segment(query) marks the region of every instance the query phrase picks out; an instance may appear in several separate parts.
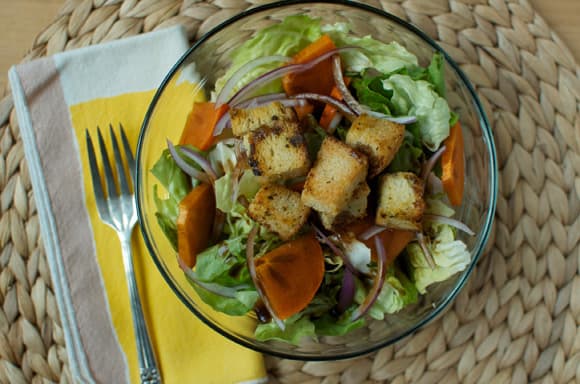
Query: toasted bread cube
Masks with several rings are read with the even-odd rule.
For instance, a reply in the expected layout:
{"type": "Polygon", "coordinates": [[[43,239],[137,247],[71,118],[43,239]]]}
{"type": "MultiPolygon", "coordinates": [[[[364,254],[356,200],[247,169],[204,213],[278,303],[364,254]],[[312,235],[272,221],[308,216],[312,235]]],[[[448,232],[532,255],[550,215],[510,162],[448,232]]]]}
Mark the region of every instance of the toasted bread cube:
{"type": "Polygon", "coordinates": [[[230,115],[233,135],[240,137],[245,134],[263,127],[271,127],[276,123],[297,122],[297,118],[294,109],[283,106],[280,102],[273,102],[265,105],[252,108],[240,109],[242,108],[232,108],[230,111],[230,115]]]}
{"type": "Polygon", "coordinates": [[[366,154],[369,158],[369,177],[373,177],[379,174],[388,166],[403,143],[405,128],[404,126],[387,120],[363,114],[354,120],[346,136],[346,143],[356,149],[366,154]]]}
{"type": "Polygon", "coordinates": [[[323,140],[314,165],[307,176],[302,194],[302,202],[320,213],[336,216],[345,209],[352,196],[354,191],[366,178],[368,166],[368,161],[366,155],[360,153],[334,137],[328,136],[323,140]]]}
{"type": "Polygon", "coordinates": [[[287,179],[306,175],[309,169],[311,164],[305,140],[300,132],[298,124],[293,122],[289,122],[283,123],[278,122],[271,128],[263,127],[245,134],[243,141],[248,163],[256,176],[262,176],[267,180],[274,181],[287,179]]]}
{"type": "Polygon", "coordinates": [[[409,172],[400,172],[396,173],[383,175],[379,181],[379,205],[377,211],[375,220],[376,224],[396,229],[420,231],[422,218],[425,207],[425,203],[423,198],[424,184],[422,180],[414,174],[409,172]]]}
{"type": "Polygon", "coordinates": [[[323,225],[326,229],[330,229],[336,225],[343,225],[361,218],[365,217],[367,213],[368,197],[371,191],[366,181],[363,181],[355,190],[345,209],[337,215],[332,215],[328,213],[320,213],[319,216],[323,225]]]}
{"type": "Polygon", "coordinates": [[[250,204],[248,210],[249,216],[257,222],[266,227],[271,231],[277,233],[282,240],[287,240],[296,234],[305,223],[310,212],[310,208],[304,205],[301,200],[300,193],[291,190],[281,185],[270,184],[261,187],[250,204]]]}

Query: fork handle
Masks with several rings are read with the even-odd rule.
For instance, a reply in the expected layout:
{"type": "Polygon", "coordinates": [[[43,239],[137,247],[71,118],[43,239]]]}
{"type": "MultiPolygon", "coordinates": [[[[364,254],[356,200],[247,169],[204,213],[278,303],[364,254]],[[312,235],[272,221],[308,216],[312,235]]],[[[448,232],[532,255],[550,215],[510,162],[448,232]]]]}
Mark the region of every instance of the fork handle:
{"type": "Polygon", "coordinates": [[[144,317],[137,285],[134,272],[131,242],[131,230],[123,232],[119,232],[119,236],[121,244],[123,260],[128,288],[137,348],[140,379],[140,384],[160,384],[162,383],[154,352],[152,346],[144,317]]]}

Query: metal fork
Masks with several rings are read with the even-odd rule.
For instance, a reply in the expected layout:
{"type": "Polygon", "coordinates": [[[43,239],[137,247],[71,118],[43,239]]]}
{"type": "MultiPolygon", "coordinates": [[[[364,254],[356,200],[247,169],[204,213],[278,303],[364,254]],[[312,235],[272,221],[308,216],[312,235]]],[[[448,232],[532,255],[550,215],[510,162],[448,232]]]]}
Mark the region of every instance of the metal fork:
{"type": "Polygon", "coordinates": [[[140,382],[144,384],[157,384],[161,383],[160,375],[144,318],[134,273],[131,244],[131,235],[137,220],[136,208],[134,194],[131,189],[135,179],[135,161],[124,130],[120,124],[120,134],[129,172],[129,176],[126,174],[118,141],[111,125],[109,125],[114,155],[117,179],[115,180],[107,151],[100,128],[97,127],[97,132],[107,193],[106,195],[101,181],[94,148],[89,132],[86,129],[86,138],[91,175],[98,213],[102,221],[114,229],[118,234],[121,244],[124,268],[128,287],[138,354],[138,358],[140,373],[140,382]]]}

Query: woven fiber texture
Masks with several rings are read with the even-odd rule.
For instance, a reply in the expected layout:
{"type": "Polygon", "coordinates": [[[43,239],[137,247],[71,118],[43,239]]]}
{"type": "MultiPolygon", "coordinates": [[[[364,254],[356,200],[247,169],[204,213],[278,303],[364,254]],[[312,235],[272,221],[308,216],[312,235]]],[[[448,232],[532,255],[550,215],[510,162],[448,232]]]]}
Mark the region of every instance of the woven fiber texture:
{"type": "MultiPolygon", "coordinates": [[[[580,382],[580,274],[579,270],[580,208],[580,70],[572,55],[526,0],[370,0],[370,4],[416,24],[446,49],[474,83],[492,125],[497,147],[500,172],[500,187],[495,225],[490,244],[464,290],[445,314],[410,338],[374,353],[357,359],[333,362],[302,362],[266,357],[272,383],[454,383],[527,382],[557,383],[580,382]]],[[[43,247],[31,186],[10,96],[6,95],[0,102],[0,383],[70,383],[63,337],[43,247]]],[[[193,41],[221,21],[261,1],[234,0],[201,1],[197,0],[68,0],[55,21],[38,36],[25,60],[182,23],[193,41]]]]}

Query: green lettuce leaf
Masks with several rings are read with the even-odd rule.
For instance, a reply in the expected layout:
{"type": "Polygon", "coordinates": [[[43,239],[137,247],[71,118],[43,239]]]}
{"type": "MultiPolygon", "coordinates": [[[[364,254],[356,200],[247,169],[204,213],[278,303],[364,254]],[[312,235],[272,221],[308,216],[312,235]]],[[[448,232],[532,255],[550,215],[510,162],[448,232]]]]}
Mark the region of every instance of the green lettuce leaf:
{"type": "Polygon", "coordinates": [[[455,232],[453,228],[447,225],[431,223],[426,229],[429,231],[429,236],[432,240],[427,246],[431,253],[435,264],[435,268],[431,269],[426,260],[423,252],[418,243],[412,243],[407,246],[408,258],[411,272],[411,276],[416,286],[418,291],[422,294],[426,292],[428,286],[434,283],[444,281],[459,272],[464,270],[469,264],[471,260],[471,256],[465,244],[461,241],[455,239],[455,232]]]}
{"type": "Polygon", "coordinates": [[[280,329],[275,322],[263,323],[258,324],[255,330],[255,338],[260,341],[275,340],[287,342],[297,345],[305,338],[311,338],[316,339],[316,330],[315,325],[308,317],[297,314],[283,321],[285,328],[284,330],[280,329]]]}
{"type": "Polygon", "coordinates": [[[189,281],[202,300],[216,310],[232,316],[240,316],[244,315],[253,309],[254,306],[259,297],[258,292],[252,290],[238,291],[235,298],[221,296],[208,291],[199,286],[193,282],[189,281]]]}
{"type": "Polygon", "coordinates": [[[369,310],[369,315],[373,318],[379,320],[383,320],[385,314],[390,314],[395,313],[401,310],[405,307],[410,304],[416,303],[418,299],[418,292],[415,286],[405,274],[397,267],[392,267],[387,271],[387,275],[385,279],[385,283],[374,304],[369,310]]]}
{"type": "Polygon", "coordinates": [[[179,203],[187,194],[192,188],[192,181],[175,163],[168,150],[164,150],[160,157],[151,169],[152,174],[156,177],[160,184],[166,191],[165,198],[160,197],[159,184],[153,185],[153,196],[157,211],[155,214],[160,227],[170,242],[174,249],[177,249],[177,232],[176,223],[179,211],[179,203]]]}
{"type": "Polygon", "coordinates": [[[420,136],[419,128],[417,124],[406,125],[405,137],[404,135],[403,143],[395,155],[388,167],[388,172],[416,172],[421,169],[421,166],[423,162],[424,153],[422,147],[420,136]]]}
{"type": "Polygon", "coordinates": [[[417,66],[418,62],[417,57],[395,41],[387,44],[374,39],[371,36],[357,37],[350,34],[348,24],[344,23],[334,23],[336,24],[322,26],[322,33],[328,34],[338,47],[347,46],[355,46],[363,48],[362,50],[354,50],[341,53],[346,72],[361,72],[368,68],[374,68],[383,73],[390,73],[408,66],[417,66]]]}
{"type": "Polygon", "coordinates": [[[383,88],[388,91],[392,91],[393,95],[391,99],[391,103],[396,115],[411,115],[417,117],[417,124],[419,128],[423,145],[432,151],[437,150],[444,139],[448,137],[449,133],[449,124],[451,116],[447,101],[436,93],[431,83],[423,80],[413,80],[410,76],[396,74],[383,81],[383,88]]]}
{"type": "MultiPolygon", "coordinates": [[[[231,64],[226,73],[216,81],[215,94],[219,93],[229,78],[241,67],[245,64],[260,57],[275,55],[291,56],[321,36],[321,30],[320,19],[314,19],[304,15],[294,15],[285,18],[281,23],[262,29],[254,36],[232,52],[231,59],[231,64]]],[[[279,67],[281,63],[270,63],[259,67],[247,74],[234,89],[234,92],[250,81],[270,70],[279,67]]],[[[261,90],[263,93],[278,92],[282,91],[281,80],[275,80],[261,90]]]]}
{"type": "Polygon", "coordinates": [[[444,64],[445,62],[442,54],[438,52],[433,55],[433,56],[429,66],[427,68],[428,77],[428,81],[433,84],[434,88],[438,95],[444,98],[446,94],[446,89],[444,77],[444,64]]]}
{"type": "Polygon", "coordinates": [[[346,334],[365,325],[365,321],[364,318],[360,318],[355,321],[351,321],[352,313],[356,307],[352,305],[348,310],[343,313],[338,319],[335,317],[327,313],[321,317],[313,320],[317,335],[322,336],[341,336],[346,334]]]}

